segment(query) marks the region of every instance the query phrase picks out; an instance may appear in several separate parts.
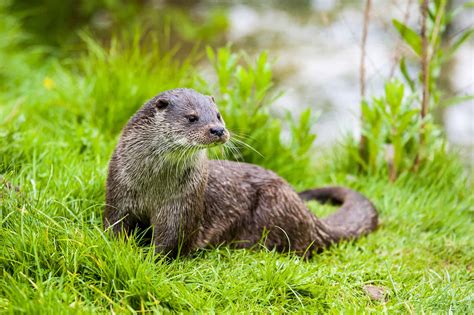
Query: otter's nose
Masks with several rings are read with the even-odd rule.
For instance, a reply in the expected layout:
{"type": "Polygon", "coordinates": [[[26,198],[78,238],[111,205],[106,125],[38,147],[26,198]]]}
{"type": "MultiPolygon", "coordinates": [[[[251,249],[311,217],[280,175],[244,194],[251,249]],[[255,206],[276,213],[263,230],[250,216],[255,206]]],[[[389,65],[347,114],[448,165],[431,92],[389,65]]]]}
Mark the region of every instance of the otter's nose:
{"type": "Polygon", "coordinates": [[[212,127],[214,128],[210,128],[210,132],[212,135],[216,135],[216,136],[220,137],[224,135],[225,129],[221,127],[212,127]]]}

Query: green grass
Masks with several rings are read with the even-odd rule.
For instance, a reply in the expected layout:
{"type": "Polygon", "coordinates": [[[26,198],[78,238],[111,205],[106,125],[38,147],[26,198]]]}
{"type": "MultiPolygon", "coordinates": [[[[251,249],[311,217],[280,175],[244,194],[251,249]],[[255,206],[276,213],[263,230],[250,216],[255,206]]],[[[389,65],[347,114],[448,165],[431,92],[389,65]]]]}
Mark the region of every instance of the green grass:
{"type": "MultiPolygon", "coordinates": [[[[120,313],[144,310],[183,312],[305,312],[309,313],[386,312],[470,313],[473,309],[473,268],[474,247],[472,236],[473,201],[472,189],[456,156],[444,153],[433,156],[416,174],[403,172],[395,183],[389,183],[386,175],[368,176],[359,172],[350,154],[353,144],[345,144],[315,160],[315,149],[310,148],[315,136],[308,130],[310,113],[298,121],[283,117],[284,124],[292,125],[290,142],[281,141],[282,121],[269,114],[271,79],[262,79],[262,74],[271,77],[266,60],[244,62],[232,53],[216,64],[217,86],[203,81],[196,67],[198,55],[179,60],[173,53],[161,53],[159,41],[149,47],[140,47],[138,38],[122,37],[106,49],[84,34],[85,50],[70,58],[45,57],[44,48],[26,50],[21,47],[22,34],[14,19],[0,19],[1,38],[19,38],[2,43],[1,55],[8,65],[0,68],[0,305],[0,313],[120,313]],[[274,169],[298,189],[331,184],[345,185],[361,191],[372,199],[380,211],[381,225],[376,232],[354,243],[342,243],[306,262],[295,256],[264,250],[232,250],[226,247],[202,250],[193,257],[168,262],[153,255],[150,248],[138,245],[136,240],[124,241],[110,239],[102,230],[102,215],[107,164],[122,126],[133,112],[148,98],[159,91],[178,86],[194,87],[216,95],[231,129],[235,129],[264,156],[241,146],[242,159],[274,169]],[[369,283],[386,289],[386,300],[371,300],[362,288],[369,283]],[[219,86],[231,73],[237,73],[234,78],[219,86]],[[263,103],[257,110],[251,106],[255,101],[263,103]]],[[[310,203],[316,214],[328,214],[333,208],[310,203]]]]}

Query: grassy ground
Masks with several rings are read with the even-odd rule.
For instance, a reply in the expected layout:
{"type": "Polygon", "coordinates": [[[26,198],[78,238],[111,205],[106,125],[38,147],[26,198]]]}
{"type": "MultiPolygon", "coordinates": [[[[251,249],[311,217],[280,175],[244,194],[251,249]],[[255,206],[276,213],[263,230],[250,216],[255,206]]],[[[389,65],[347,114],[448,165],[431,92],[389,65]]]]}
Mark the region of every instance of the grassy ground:
{"type": "MultiPolygon", "coordinates": [[[[356,171],[345,145],[315,161],[309,159],[315,152],[307,146],[313,139],[304,120],[293,126],[293,138],[303,137],[288,144],[279,141],[281,125],[263,107],[258,110],[258,120],[249,120],[254,113],[241,106],[260,96],[244,95],[248,86],[266,92],[270,84],[249,79],[252,75],[261,78],[267,64],[238,70],[222,67],[216,70],[220,83],[232,84],[236,94],[203,82],[196,69],[193,55],[181,62],[172,55],[137,48],[136,41],[125,47],[118,44],[107,51],[84,34],[85,52],[66,58],[52,57],[40,47],[21,50],[22,34],[15,20],[2,16],[0,32],[3,39],[0,54],[5,62],[0,69],[0,177],[0,312],[68,313],[129,312],[144,310],[188,312],[333,312],[361,311],[441,312],[470,313],[473,309],[473,289],[472,190],[456,157],[441,153],[423,166],[418,174],[405,173],[395,183],[389,184],[385,175],[369,176],[356,171]],[[232,127],[240,131],[264,157],[242,147],[242,158],[271,168],[285,177],[299,190],[320,185],[339,184],[358,189],[371,198],[379,209],[382,224],[378,231],[354,243],[344,243],[320,254],[310,261],[265,250],[231,250],[225,247],[200,251],[194,258],[181,258],[169,263],[153,256],[149,248],[137,245],[133,240],[128,242],[112,240],[102,230],[101,220],[107,164],[122,125],[141,103],[158,91],[178,86],[188,86],[216,92],[217,100],[225,107],[226,119],[232,127]],[[378,300],[371,299],[364,289],[368,284],[384,289],[385,297],[378,300]],[[225,83],[224,77],[233,73],[245,79],[225,83]]],[[[318,214],[326,214],[334,209],[311,204],[311,208],[318,214]]]]}

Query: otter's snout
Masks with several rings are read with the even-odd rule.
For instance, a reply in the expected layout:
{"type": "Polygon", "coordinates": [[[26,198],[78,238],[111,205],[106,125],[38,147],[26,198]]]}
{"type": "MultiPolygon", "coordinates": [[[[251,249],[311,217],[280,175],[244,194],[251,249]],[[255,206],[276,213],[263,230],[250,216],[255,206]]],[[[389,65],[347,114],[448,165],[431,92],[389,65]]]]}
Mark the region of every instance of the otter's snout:
{"type": "Polygon", "coordinates": [[[215,136],[222,137],[225,133],[225,129],[221,127],[212,127],[214,128],[210,128],[210,133],[213,135],[217,135],[215,136]]]}
{"type": "Polygon", "coordinates": [[[213,142],[217,142],[226,143],[229,138],[229,134],[225,127],[217,126],[213,126],[209,128],[209,133],[212,139],[214,139],[213,142]]]}

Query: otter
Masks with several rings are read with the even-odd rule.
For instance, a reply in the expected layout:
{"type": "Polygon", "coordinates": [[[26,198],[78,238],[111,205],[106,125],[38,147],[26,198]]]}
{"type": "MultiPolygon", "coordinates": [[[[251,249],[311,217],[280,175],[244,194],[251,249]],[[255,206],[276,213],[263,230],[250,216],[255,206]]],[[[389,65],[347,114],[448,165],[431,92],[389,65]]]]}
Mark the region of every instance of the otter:
{"type": "Polygon", "coordinates": [[[197,249],[225,244],[238,248],[249,248],[259,243],[270,249],[275,249],[280,252],[289,251],[308,258],[316,252],[342,240],[355,239],[374,230],[378,223],[377,211],[371,202],[358,192],[342,187],[326,187],[296,193],[286,181],[273,172],[252,164],[222,160],[211,160],[207,158],[206,148],[223,144],[231,137],[213,97],[203,95],[191,89],[179,88],[161,93],[144,104],[125,126],[111,159],[106,186],[106,203],[104,215],[104,226],[116,235],[128,235],[138,228],[152,227],[155,251],[173,257],[190,254],[197,249]],[[305,201],[313,199],[322,202],[334,202],[342,205],[337,212],[320,220],[306,207],[305,201]]]}

